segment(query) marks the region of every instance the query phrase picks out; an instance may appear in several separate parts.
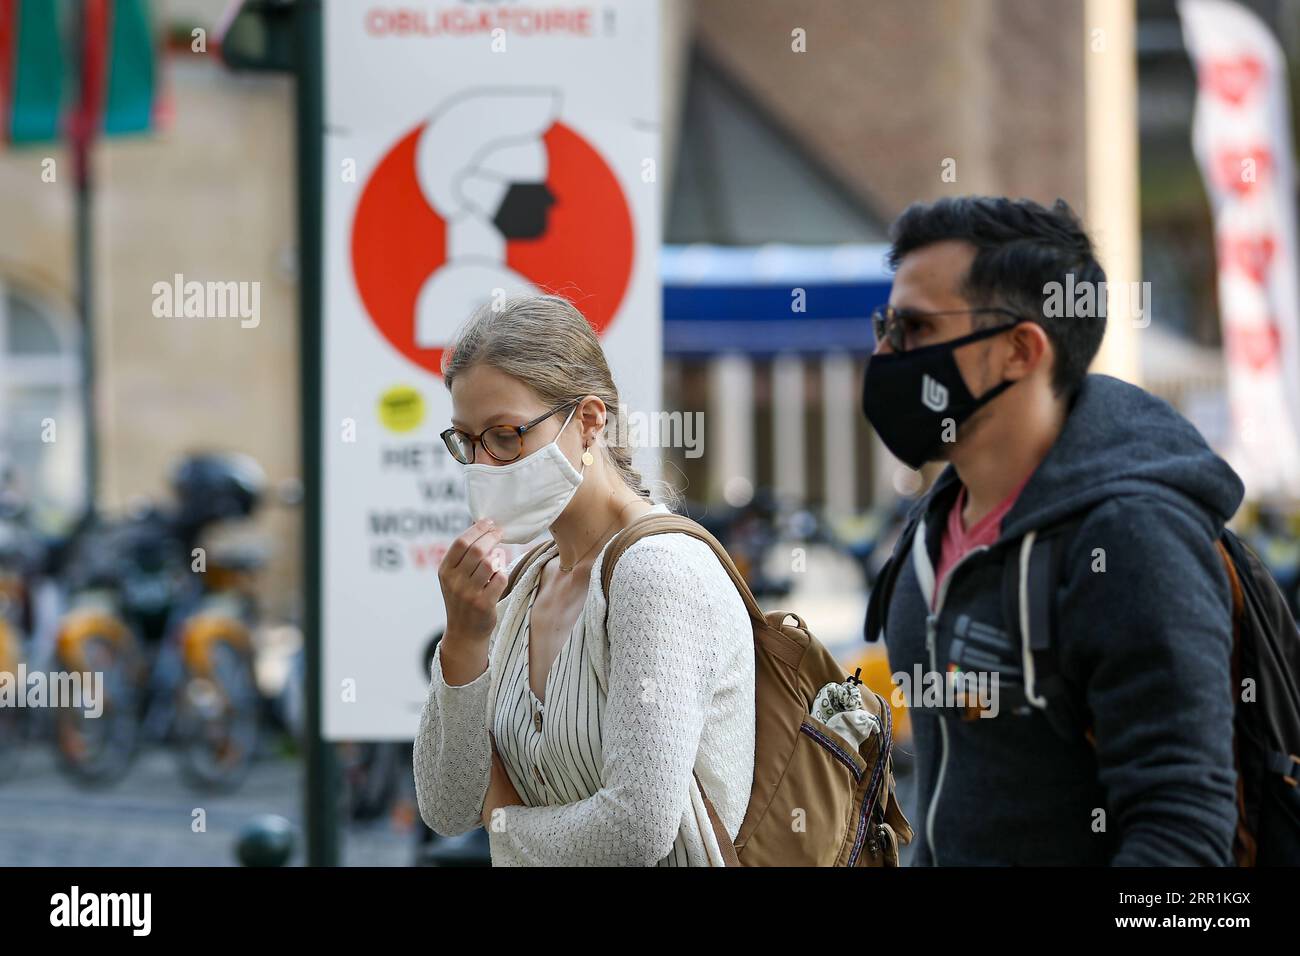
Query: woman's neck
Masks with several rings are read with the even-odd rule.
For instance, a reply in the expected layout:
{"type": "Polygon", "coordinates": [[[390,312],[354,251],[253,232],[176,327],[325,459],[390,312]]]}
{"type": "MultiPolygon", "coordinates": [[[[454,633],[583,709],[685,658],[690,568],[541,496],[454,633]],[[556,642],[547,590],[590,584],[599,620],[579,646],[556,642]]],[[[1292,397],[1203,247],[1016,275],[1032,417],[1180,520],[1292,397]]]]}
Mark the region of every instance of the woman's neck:
{"type": "Polygon", "coordinates": [[[599,541],[610,536],[650,509],[651,503],[635,493],[620,481],[617,487],[605,481],[603,488],[590,487],[592,500],[580,501],[575,494],[573,505],[551,525],[550,530],[558,549],[561,568],[576,569],[579,565],[591,563],[599,551],[599,541]]]}

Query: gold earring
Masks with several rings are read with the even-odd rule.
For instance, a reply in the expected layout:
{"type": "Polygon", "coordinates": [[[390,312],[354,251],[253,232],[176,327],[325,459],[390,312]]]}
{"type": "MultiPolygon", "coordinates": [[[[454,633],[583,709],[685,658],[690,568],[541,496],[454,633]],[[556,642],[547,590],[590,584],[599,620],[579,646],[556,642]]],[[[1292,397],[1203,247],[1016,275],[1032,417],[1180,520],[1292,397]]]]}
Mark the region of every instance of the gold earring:
{"type": "Polygon", "coordinates": [[[586,466],[591,466],[594,462],[594,457],[590,451],[584,446],[584,451],[581,457],[582,462],[586,466]]]}

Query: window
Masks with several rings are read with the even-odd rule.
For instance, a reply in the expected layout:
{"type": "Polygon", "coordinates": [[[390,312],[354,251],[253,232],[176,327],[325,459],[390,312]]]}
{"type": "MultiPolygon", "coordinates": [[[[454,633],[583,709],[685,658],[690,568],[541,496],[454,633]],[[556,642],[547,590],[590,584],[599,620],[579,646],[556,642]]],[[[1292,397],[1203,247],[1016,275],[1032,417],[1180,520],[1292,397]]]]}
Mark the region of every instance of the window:
{"type": "Polygon", "coordinates": [[[84,501],[84,421],[79,331],[71,317],[0,278],[0,482],[30,506],[34,518],[41,522],[65,520],[79,510],[84,501]]]}

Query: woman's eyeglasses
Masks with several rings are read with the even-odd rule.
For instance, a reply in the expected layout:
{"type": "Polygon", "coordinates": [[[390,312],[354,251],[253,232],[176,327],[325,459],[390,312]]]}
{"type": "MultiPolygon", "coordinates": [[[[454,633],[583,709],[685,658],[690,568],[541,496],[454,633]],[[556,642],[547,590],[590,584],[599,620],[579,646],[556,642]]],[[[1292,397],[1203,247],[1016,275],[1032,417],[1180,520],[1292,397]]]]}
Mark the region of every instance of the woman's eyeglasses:
{"type": "Polygon", "coordinates": [[[898,309],[892,306],[879,306],[870,314],[876,342],[886,341],[894,352],[906,352],[908,340],[914,338],[915,327],[919,321],[934,317],[953,315],[969,315],[986,313],[1001,314],[1020,322],[1029,321],[1009,310],[999,307],[989,307],[961,310],[926,312],[909,309],[898,309]]]}
{"type": "Polygon", "coordinates": [[[476,436],[465,433],[453,427],[442,431],[441,436],[449,451],[456,460],[464,465],[474,463],[476,445],[481,445],[491,458],[504,464],[518,459],[522,453],[523,437],[528,431],[557,413],[577,404],[580,400],[575,399],[565,403],[520,426],[497,425],[486,428],[476,436]]]}

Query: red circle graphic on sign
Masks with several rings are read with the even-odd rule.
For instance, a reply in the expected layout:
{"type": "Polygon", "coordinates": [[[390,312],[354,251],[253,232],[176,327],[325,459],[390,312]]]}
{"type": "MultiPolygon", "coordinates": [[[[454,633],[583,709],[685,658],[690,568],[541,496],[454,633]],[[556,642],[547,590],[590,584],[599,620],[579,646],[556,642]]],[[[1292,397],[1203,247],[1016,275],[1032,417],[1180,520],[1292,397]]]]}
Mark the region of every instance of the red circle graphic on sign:
{"type": "MultiPolygon", "coordinates": [[[[540,138],[546,154],[545,191],[539,184],[528,186],[545,196],[541,234],[510,238],[508,233],[495,237],[504,243],[504,257],[495,267],[513,271],[541,291],[555,292],[575,303],[599,335],[613,319],[629,286],[633,255],[633,227],[630,209],[614,174],[594,148],[569,127],[555,121],[540,138]]],[[[358,293],[371,321],[388,342],[409,360],[439,376],[447,341],[420,343],[416,332],[422,289],[449,265],[449,232],[446,221],[428,202],[417,173],[417,150],[426,122],[404,135],[377,164],[364,188],[355,212],[351,240],[352,267],[358,293]]],[[[458,326],[468,315],[446,316],[450,327],[458,326]]],[[[485,218],[477,227],[489,233],[493,227],[485,218]]]]}

